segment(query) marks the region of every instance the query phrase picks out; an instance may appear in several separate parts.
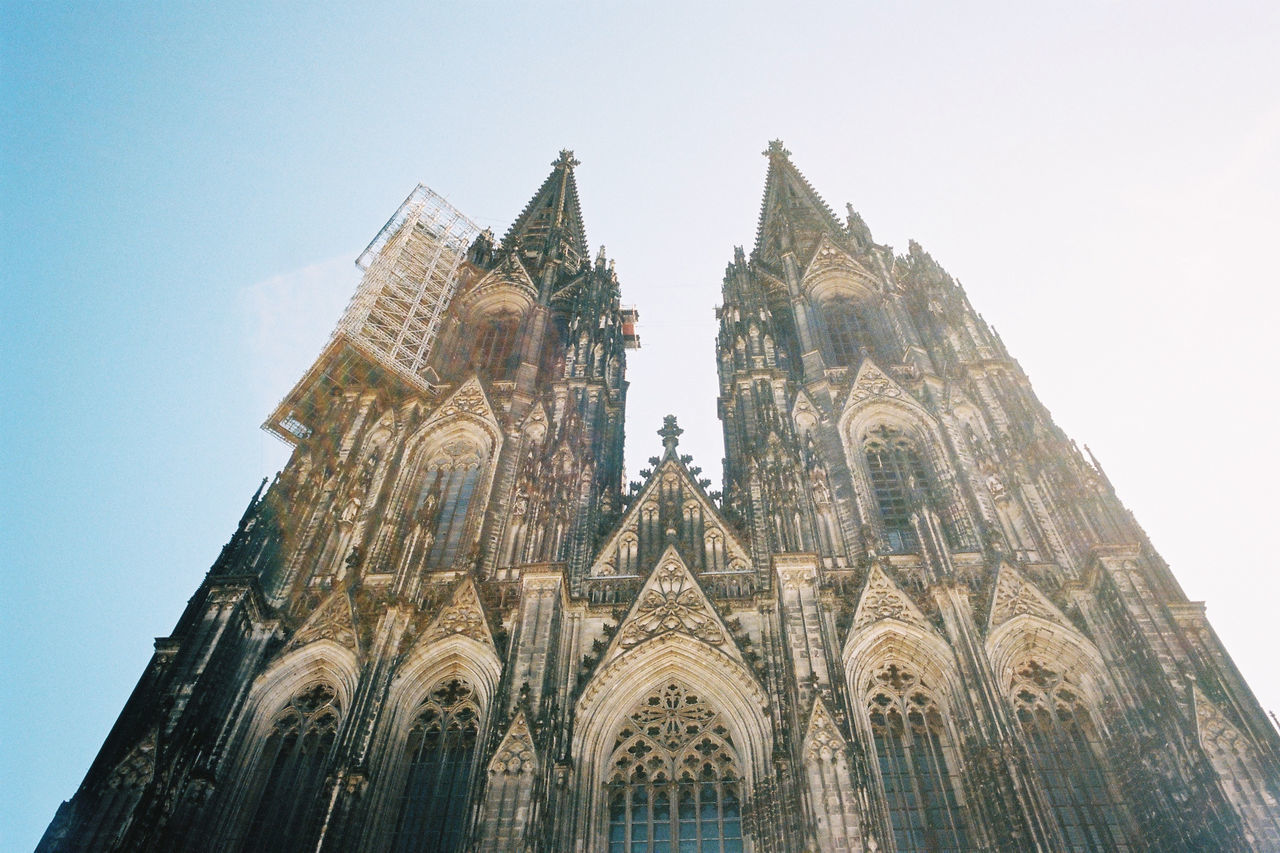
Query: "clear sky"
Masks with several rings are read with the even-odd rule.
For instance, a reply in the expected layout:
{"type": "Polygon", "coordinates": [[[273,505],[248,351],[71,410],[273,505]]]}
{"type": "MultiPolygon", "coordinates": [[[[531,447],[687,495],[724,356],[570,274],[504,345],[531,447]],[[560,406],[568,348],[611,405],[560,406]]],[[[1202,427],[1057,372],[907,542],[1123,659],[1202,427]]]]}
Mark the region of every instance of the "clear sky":
{"type": "Polygon", "coordinates": [[[685,448],[717,483],[722,446],[714,405],[713,308],[734,245],[753,241],[770,138],[783,138],[800,168],[837,212],[850,200],[880,240],[903,250],[913,237],[965,285],[976,307],[997,327],[1063,428],[1093,450],[1192,598],[1199,599],[1266,708],[1280,709],[1277,619],[1277,307],[1276,247],[1280,216],[1280,3],[865,3],[486,5],[476,4],[0,3],[1,388],[0,695],[0,848],[29,849],[82,777],[150,655],[152,637],[167,635],[260,480],[282,466],[287,449],[257,427],[316,353],[355,285],[354,258],[420,179],[481,223],[502,231],[540,184],[561,147],[574,148],[588,238],[616,258],[625,300],[640,307],[643,348],[629,360],[628,467],[632,477],[658,449],[662,414],[679,415],[685,448]]]}

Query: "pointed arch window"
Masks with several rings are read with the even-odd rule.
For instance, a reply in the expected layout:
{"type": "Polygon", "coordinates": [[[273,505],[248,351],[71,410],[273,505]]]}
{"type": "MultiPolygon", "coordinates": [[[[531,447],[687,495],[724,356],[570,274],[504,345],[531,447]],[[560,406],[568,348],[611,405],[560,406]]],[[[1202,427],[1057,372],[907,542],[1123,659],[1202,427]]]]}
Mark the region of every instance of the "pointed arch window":
{"type": "Polygon", "coordinates": [[[408,771],[396,810],[398,817],[390,848],[399,853],[427,850],[450,853],[461,848],[470,808],[470,789],[479,730],[479,708],[473,687],[462,678],[451,678],[436,685],[416,713],[405,748],[408,771]]]}
{"type": "Polygon", "coordinates": [[[743,849],[743,787],[736,748],[720,715],[687,686],[673,681],[648,697],[633,710],[616,738],[606,794],[608,852],[687,853],[741,853],[743,849]]]}
{"type": "Polygon", "coordinates": [[[257,807],[253,814],[243,849],[247,851],[303,851],[314,846],[320,812],[321,792],[340,721],[340,710],[335,689],[327,683],[316,683],[298,692],[273,719],[258,760],[253,784],[260,793],[257,807]]]}
{"type": "Polygon", "coordinates": [[[861,348],[873,349],[871,329],[861,308],[850,299],[841,297],[833,299],[823,305],[823,315],[830,350],[832,366],[842,366],[855,367],[861,362],[861,348]]]}
{"type": "Polygon", "coordinates": [[[519,315],[512,311],[498,311],[483,317],[477,325],[474,342],[471,351],[471,363],[475,368],[488,374],[492,379],[505,379],[512,373],[514,366],[515,343],[518,336],[519,315]]]}
{"type": "Polygon", "coordinates": [[[918,550],[919,544],[912,516],[928,488],[928,475],[920,455],[911,439],[900,430],[889,426],[879,426],[870,431],[864,443],[864,449],[871,486],[880,515],[886,541],[891,551],[898,553],[910,553],[918,550]]]}
{"type": "Polygon", "coordinates": [[[413,509],[414,524],[427,533],[421,546],[428,566],[443,568],[451,567],[459,555],[467,527],[468,515],[485,460],[483,452],[469,440],[462,439],[449,443],[432,457],[426,467],[413,509]]]}
{"type": "Polygon", "coordinates": [[[894,663],[880,670],[872,679],[866,706],[878,765],[888,807],[896,848],[901,853],[916,851],[960,852],[971,849],[957,791],[956,781],[948,769],[948,756],[952,751],[949,735],[941,711],[928,686],[914,673],[894,663]]]}
{"type": "Polygon", "coordinates": [[[1044,789],[1070,851],[1130,851],[1119,816],[1121,807],[1110,788],[1096,750],[1101,748],[1096,730],[1078,690],[1060,674],[1036,660],[1026,660],[1014,671],[1013,698],[1016,715],[1044,789]]]}

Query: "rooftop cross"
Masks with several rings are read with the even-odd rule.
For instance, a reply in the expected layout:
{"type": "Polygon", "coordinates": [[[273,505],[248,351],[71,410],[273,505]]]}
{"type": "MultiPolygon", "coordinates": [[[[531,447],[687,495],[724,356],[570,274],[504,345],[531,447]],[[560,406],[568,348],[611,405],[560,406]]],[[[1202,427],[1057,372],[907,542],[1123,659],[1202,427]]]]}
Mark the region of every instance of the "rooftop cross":
{"type": "Polygon", "coordinates": [[[580,161],[576,159],[572,150],[568,149],[562,149],[559,153],[558,159],[551,164],[556,167],[567,166],[571,168],[580,165],[580,161]]]}

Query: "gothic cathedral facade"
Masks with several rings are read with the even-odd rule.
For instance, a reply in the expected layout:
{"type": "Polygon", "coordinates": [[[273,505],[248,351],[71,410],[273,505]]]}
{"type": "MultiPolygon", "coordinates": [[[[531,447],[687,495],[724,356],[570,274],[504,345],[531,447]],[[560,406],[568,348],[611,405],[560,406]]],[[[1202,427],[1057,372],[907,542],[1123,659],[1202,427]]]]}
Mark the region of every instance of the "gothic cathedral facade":
{"type": "Polygon", "coordinates": [[[640,483],[624,482],[625,353],[639,342],[611,262],[586,245],[571,152],[566,152],[501,241],[419,187],[361,258],[366,278],[325,351],[266,425],[295,446],[286,468],[257,494],[169,637],[157,640],[154,656],[82,784],[49,824],[40,851],[701,851],[1280,851],[1280,738],[1212,632],[1199,602],[1190,602],[1098,468],[1055,425],[1000,340],[972,308],[963,290],[918,244],[895,256],[852,209],[838,220],[776,142],[770,144],[763,207],[753,252],[737,249],[725,272],[716,349],[725,450],[723,495],[679,452],[680,427],[669,416],[640,483]]]}

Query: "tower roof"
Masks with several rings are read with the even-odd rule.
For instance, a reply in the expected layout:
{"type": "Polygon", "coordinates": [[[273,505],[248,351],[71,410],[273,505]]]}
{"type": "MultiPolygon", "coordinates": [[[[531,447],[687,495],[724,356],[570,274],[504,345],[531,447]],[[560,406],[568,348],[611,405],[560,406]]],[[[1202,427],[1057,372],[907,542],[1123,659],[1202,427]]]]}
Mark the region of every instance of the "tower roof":
{"type": "Polygon", "coordinates": [[[504,236],[502,244],[504,249],[516,252],[530,270],[542,267],[545,260],[555,257],[557,252],[570,270],[575,270],[588,255],[587,245],[573,168],[580,163],[571,150],[563,149],[552,164],[553,170],[504,236]]]}
{"type": "Polygon", "coordinates": [[[824,233],[844,236],[845,229],[831,209],[791,161],[789,152],[780,140],[772,140],[763,153],[769,160],[758,230],[753,255],[767,262],[776,261],[787,251],[796,252],[802,265],[824,233]]]}

